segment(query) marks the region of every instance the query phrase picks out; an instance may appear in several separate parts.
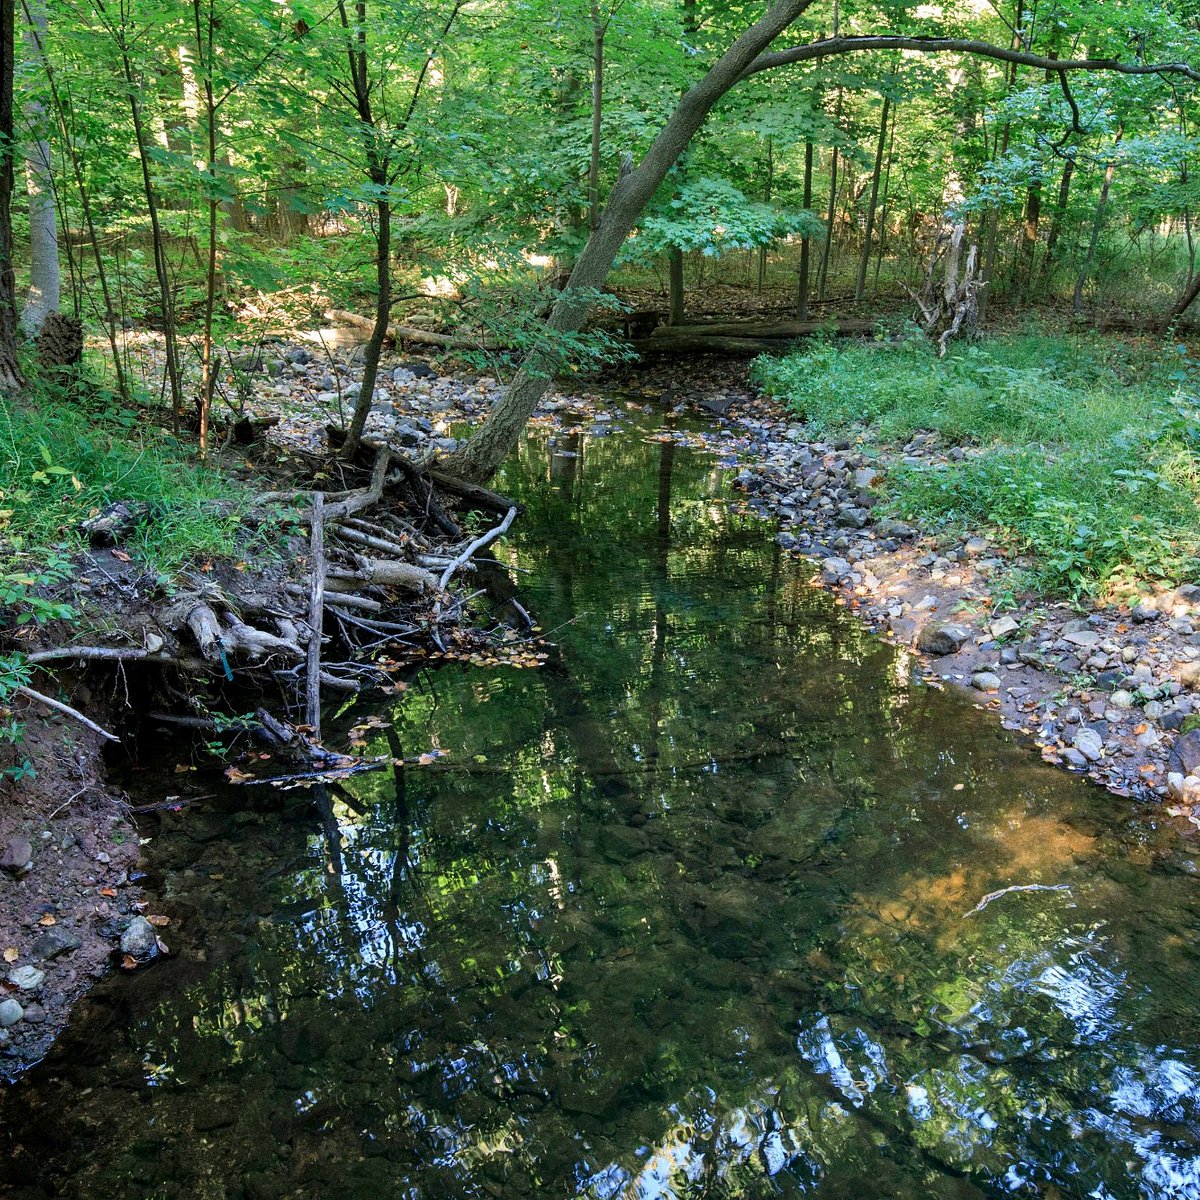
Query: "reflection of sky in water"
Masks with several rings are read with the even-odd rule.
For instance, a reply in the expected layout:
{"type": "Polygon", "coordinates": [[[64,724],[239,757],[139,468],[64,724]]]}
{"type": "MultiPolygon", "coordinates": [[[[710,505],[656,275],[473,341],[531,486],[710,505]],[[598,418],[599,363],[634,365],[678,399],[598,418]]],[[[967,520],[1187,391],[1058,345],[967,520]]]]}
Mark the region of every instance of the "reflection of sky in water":
{"type": "Polygon", "coordinates": [[[406,824],[386,775],[359,777],[334,807],[340,854],[331,855],[318,821],[302,810],[244,821],[244,792],[215,808],[166,817],[150,845],[167,877],[180,959],[111,988],[133,1012],[123,1032],[66,1044],[28,1109],[0,1108],[0,1172],[26,1160],[37,1195],[152,1196],[165,1178],[195,1197],[582,1197],[617,1200],[814,1195],[959,1200],[991,1195],[1200,1197],[1199,1019],[1192,993],[1196,886],[1170,841],[1065,776],[1048,772],[948,698],[908,687],[904,664],[826,602],[761,532],[720,505],[693,501],[709,481],[705,464],[635,439],[608,439],[576,460],[590,484],[545,486],[545,461],[533,446],[505,483],[530,501],[529,519],[505,553],[523,568],[522,595],[563,643],[563,664],[535,674],[446,669],[409,694],[394,715],[405,748],[451,747],[434,771],[408,770],[406,824]],[[1037,882],[1073,891],[1007,895],[966,916],[988,892],[1037,882]],[[226,1126],[204,1115],[234,1105],[243,1119],[226,1126]],[[154,1083],[151,1111],[129,1079],[154,1083]]]}

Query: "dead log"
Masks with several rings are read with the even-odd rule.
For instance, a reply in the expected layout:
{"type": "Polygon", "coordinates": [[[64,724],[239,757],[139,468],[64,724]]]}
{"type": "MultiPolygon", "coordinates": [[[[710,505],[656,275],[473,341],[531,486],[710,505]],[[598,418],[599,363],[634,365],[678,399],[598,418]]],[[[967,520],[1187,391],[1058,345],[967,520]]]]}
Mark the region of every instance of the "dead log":
{"type": "Polygon", "coordinates": [[[845,320],[834,322],[798,322],[769,325],[673,326],[660,329],[651,337],[633,344],[641,355],[666,354],[719,354],[733,356],[784,355],[792,351],[797,339],[824,334],[843,337],[870,336],[876,331],[877,323],[869,320],[845,320]],[[738,332],[714,333],[713,328],[738,332]]]}
{"type": "Polygon", "coordinates": [[[332,570],[327,571],[327,589],[331,592],[353,592],[362,587],[397,587],[412,591],[434,591],[437,587],[437,579],[431,572],[413,564],[389,560],[371,559],[358,571],[332,570]]]}
{"type": "MultiPolygon", "coordinates": [[[[411,326],[388,324],[387,339],[394,344],[405,342],[454,350],[509,349],[486,335],[475,337],[458,334],[445,334],[411,326]]],[[[369,332],[373,329],[374,322],[370,319],[345,310],[332,309],[325,312],[326,319],[369,332]]]]}

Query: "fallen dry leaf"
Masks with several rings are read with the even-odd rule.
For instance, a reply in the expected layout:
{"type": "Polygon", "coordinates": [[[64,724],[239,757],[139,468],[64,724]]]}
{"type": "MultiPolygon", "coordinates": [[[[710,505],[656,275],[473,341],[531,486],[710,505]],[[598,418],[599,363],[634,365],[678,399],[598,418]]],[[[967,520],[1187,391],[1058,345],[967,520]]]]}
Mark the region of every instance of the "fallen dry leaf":
{"type": "Polygon", "coordinates": [[[50,914],[45,914],[39,919],[38,924],[41,926],[52,926],[56,924],[56,918],[50,914]]]}
{"type": "Polygon", "coordinates": [[[171,919],[164,915],[150,915],[145,919],[152,925],[158,927],[163,927],[171,924],[171,919]]]}
{"type": "Polygon", "coordinates": [[[126,970],[135,970],[138,965],[137,960],[132,956],[126,953],[121,960],[121,967],[126,970]]]}
{"type": "Polygon", "coordinates": [[[8,947],[3,952],[4,961],[10,963],[14,962],[19,956],[19,950],[15,947],[8,947]]]}
{"type": "Polygon", "coordinates": [[[116,889],[109,887],[99,888],[99,894],[106,897],[114,898],[118,895],[116,889]]]}

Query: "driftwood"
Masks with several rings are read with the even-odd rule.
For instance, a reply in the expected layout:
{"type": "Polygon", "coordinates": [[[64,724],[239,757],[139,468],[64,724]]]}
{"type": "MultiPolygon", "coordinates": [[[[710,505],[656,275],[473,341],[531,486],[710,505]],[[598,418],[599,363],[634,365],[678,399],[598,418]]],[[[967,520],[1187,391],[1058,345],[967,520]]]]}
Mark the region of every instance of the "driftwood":
{"type": "Polygon", "coordinates": [[[327,568],[324,544],[324,496],[319,490],[315,495],[310,530],[310,592],[307,619],[309,634],[306,661],[305,720],[319,741],[321,724],[320,681],[321,640],[324,626],[324,594],[327,568]]]}
{"type": "MultiPolygon", "coordinates": [[[[319,737],[322,689],[351,694],[390,676],[366,656],[413,633],[439,640],[437,625],[454,617],[440,610],[445,588],[455,573],[473,569],[471,558],[509,530],[520,508],[495,492],[439,473],[435,479],[385,445],[366,446],[361,466],[370,468],[369,482],[363,487],[333,494],[302,490],[264,494],[257,499],[265,511],[268,505],[306,505],[288,514],[295,523],[308,527],[308,568],[305,576],[276,583],[250,582],[242,593],[236,576],[219,583],[215,576],[200,576],[158,612],[141,645],[80,645],[43,648],[26,656],[29,666],[47,668],[60,662],[141,663],[172,667],[194,678],[285,688],[304,713],[308,727],[319,737]],[[462,540],[462,529],[439,506],[434,491],[450,492],[464,504],[489,510],[503,505],[504,521],[478,538],[462,540]],[[426,538],[412,525],[414,508],[453,533],[457,544],[448,547],[426,538]],[[427,619],[413,621],[405,610],[413,593],[432,598],[435,617],[432,634],[427,619]],[[386,493],[393,488],[407,493],[402,515],[383,505],[386,493]],[[340,662],[323,661],[324,644],[332,639],[349,651],[340,662]]],[[[104,737],[114,737],[69,707],[29,687],[22,694],[76,719],[104,737]]],[[[95,529],[95,536],[116,539],[127,513],[112,512],[112,523],[95,529]]],[[[301,738],[306,762],[320,750],[301,738]]]]}

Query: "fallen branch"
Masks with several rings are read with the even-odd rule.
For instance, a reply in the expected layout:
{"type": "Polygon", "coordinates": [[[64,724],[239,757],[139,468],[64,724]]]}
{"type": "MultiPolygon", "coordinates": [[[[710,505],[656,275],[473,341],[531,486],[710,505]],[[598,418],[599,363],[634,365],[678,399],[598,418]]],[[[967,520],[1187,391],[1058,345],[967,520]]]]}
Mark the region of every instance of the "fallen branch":
{"type": "Polygon", "coordinates": [[[964,914],[964,919],[981,911],[994,901],[1008,894],[1017,892],[1052,891],[1071,891],[1070,885],[1064,884],[1056,885],[1024,884],[1022,885],[1014,885],[988,893],[972,910],[964,914]]]}
{"type": "Polygon", "coordinates": [[[324,624],[324,590],[326,567],[324,544],[324,497],[318,492],[314,494],[310,539],[310,556],[311,586],[307,618],[310,634],[307,647],[305,704],[306,720],[316,739],[320,739],[321,708],[320,703],[320,676],[321,640],[324,624]]]}
{"type": "Polygon", "coordinates": [[[106,739],[115,742],[119,742],[119,738],[88,718],[76,709],[64,703],[54,699],[25,685],[18,685],[15,691],[27,698],[69,717],[106,739]]]}
{"type": "Polygon", "coordinates": [[[476,539],[446,567],[437,583],[438,591],[444,591],[454,573],[472,558],[474,554],[480,551],[505,534],[518,514],[517,506],[509,508],[502,522],[476,539]]]}
{"type": "Polygon", "coordinates": [[[331,592],[352,592],[357,586],[398,587],[415,591],[434,590],[437,586],[437,578],[430,572],[416,565],[388,560],[372,559],[367,561],[364,567],[358,571],[332,570],[327,573],[327,587],[331,592]]]}

